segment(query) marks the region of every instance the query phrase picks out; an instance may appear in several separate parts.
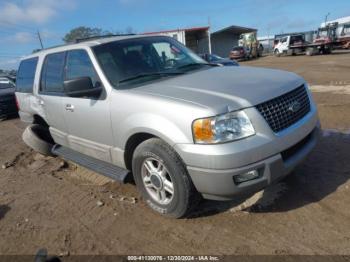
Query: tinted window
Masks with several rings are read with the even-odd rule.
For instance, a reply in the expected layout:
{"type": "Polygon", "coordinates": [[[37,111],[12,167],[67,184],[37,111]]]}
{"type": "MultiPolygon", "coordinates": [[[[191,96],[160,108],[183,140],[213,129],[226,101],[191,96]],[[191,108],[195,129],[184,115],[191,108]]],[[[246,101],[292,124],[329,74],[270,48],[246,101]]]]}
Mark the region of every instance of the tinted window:
{"type": "Polygon", "coordinates": [[[36,68],[38,60],[38,58],[30,58],[32,59],[23,60],[20,64],[19,69],[17,74],[17,78],[16,85],[17,83],[16,91],[18,92],[31,93],[33,92],[33,87],[35,75],[36,68]]]}
{"type": "Polygon", "coordinates": [[[65,58],[65,53],[54,53],[56,54],[51,54],[46,57],[42,71],[41,86],[41,90],[45,92],[63,92],[63,77],[65,58]]]}
{"type": "Polygon", "coordinates": [[[291,44],[293,44],[297,42],[303,42],[304,40],[304,36],[302,35],[299,35],[295,36],[291,36],[290,41],[291,44]]]}
{"type": "Polygon", "coordinates": [[[66,70],[66,79],[68,80],[77,78],[82,77],[90,77],[95,85],[98,80],[95,72],[94,67],[86,51],[84,50],[72,50],[74,51],[69,51],[67,55],[66,70]]]}

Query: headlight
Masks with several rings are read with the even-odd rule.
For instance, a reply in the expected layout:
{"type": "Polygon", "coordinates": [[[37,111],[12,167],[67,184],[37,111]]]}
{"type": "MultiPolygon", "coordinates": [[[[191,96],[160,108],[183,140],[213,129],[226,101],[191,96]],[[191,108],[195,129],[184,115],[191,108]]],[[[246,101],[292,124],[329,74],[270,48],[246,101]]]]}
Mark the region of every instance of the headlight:
{"type": "Polygon", "coordinates": [[[208,118],[198,119],[194,121],[192,127],[194,139],[195,143],[207,144],[211,144],[222,143],[236,140],[251,136],[255,134],[255,130],[250,121],[250,120],[244,111],[237,111],[213,117],[208,118]]]}

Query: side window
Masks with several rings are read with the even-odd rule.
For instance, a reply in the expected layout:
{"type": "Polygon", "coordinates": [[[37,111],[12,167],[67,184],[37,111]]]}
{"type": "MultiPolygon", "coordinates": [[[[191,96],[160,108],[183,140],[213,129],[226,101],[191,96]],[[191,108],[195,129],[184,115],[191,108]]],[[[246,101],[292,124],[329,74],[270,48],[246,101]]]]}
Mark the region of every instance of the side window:
{"type": "Polygon", "coordinates": [[[65,58],[65,52],[60,52],[62,53],[56,53],[47,55],[42,70],[41,82],[41,86],[40,90],[46,92],[59,93],[63,93],[63,77],[65,58]]]}
{"type": "Polygon", "coordinates": [[[95,87],[97,80],[98,82],[98,78],[95,72],[94,67],[86,51],[84,50],[72,50],[74,51],[69,51],[67,55],[66,70],[66,80],[69,80],[81,77],[89,77],[91,78],[94,85],[95,87]]]}
{"type": "Polygon", "coordinates": [[[35,75],[38,59],[37,57],[33,58],[27,59],[21,62],[19,68],[16,81],[16,92],[31,93],[33,92],[33,88],[35,75]]]}

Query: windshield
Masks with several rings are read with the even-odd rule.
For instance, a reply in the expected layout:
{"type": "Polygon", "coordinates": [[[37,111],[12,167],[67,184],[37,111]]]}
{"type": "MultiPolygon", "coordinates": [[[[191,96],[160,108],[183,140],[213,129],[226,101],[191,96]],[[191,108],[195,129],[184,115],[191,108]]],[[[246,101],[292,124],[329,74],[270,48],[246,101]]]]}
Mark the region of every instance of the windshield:
{"type": "Polygon", "coordinates": [[[243,47],[233,47],[232,51],[239,51],[243,50],[243,47]]]}
{"type": "Polygon", "coordinates": [[[106,76],[115,88],[126,83],[135,82],[140,83],[164,77],[179,75],[205,66],[206,62],[201,58],[172,38],[159,36],[150,37],[130,39],[112,42],[94,47],[94,53],[106,76]]]}
{"type": "Polygon", "coordinates": [[[319,37],[327,37],[328,35],[328,30],[326,29],[319,29],[319,34],[318,32],[319,37]]]}

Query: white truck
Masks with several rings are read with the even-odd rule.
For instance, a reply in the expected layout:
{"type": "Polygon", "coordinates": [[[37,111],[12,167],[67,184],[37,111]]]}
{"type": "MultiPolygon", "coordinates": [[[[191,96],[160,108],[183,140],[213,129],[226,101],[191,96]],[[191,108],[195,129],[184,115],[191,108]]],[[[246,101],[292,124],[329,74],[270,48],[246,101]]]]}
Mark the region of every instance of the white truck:
{"type": "Polygon", "coordinates": [[[293,55],[302,51],[304,51],[303,48],[306,42],[305,43],[305,38],[304,34],[296,34],[292,35],[288,35],[280,38],[275,41],[276,43],[274,47],[274,55],[279,56],[283,54],[293,55]],[[300,48],[295,48],[293,47],[297,47],[300,46],[300,48]]]}
{"type": "Polygon", "coordinates": [[[329,54],[335,49],[350,49],[350,17],[346,17],[324,23],[323,22],[316,32],[312,43],[306,42],[304,34],[295,34],[286,36],[276,39],[274,49],[274,53],[277,57],[283,54],[293,55],[301,53],[306,53],[306,55],[325,54],[329,54]]]}

